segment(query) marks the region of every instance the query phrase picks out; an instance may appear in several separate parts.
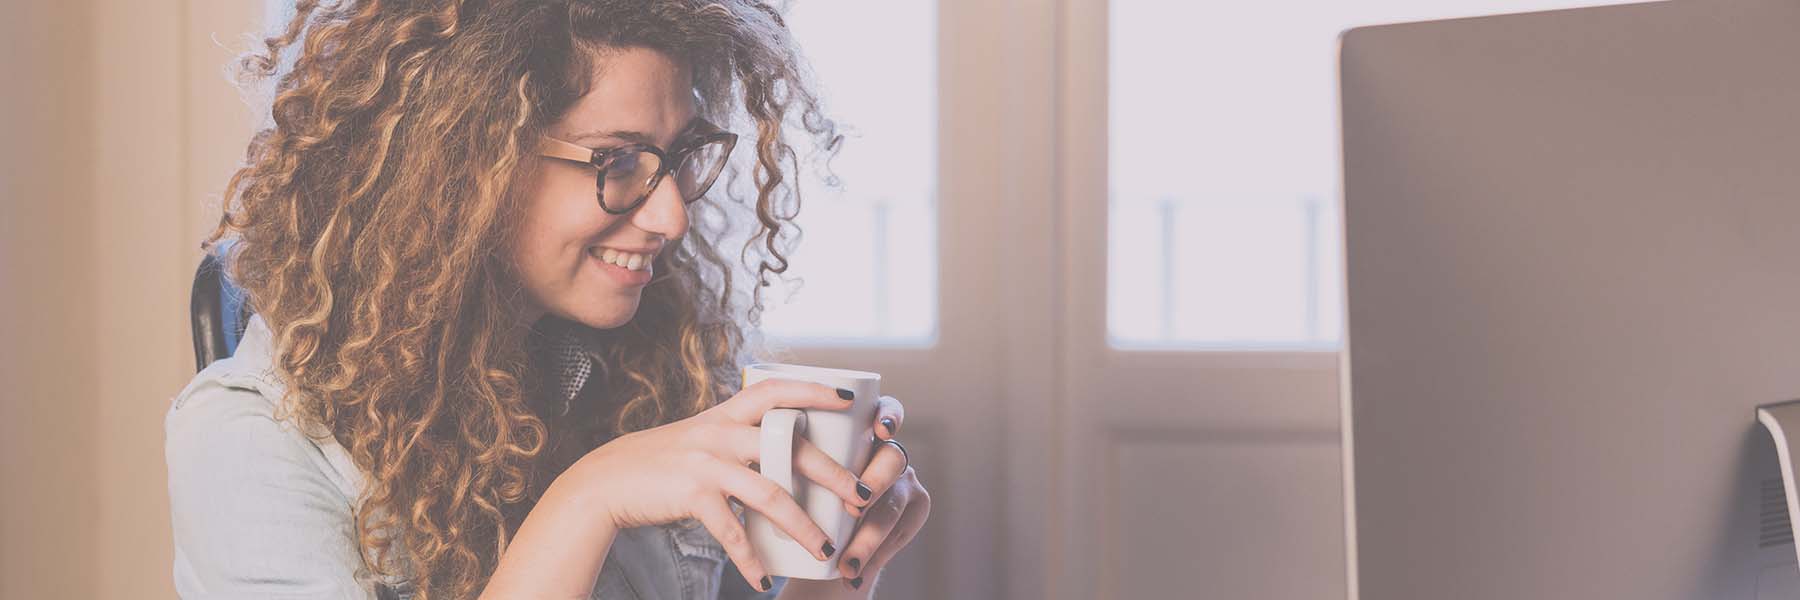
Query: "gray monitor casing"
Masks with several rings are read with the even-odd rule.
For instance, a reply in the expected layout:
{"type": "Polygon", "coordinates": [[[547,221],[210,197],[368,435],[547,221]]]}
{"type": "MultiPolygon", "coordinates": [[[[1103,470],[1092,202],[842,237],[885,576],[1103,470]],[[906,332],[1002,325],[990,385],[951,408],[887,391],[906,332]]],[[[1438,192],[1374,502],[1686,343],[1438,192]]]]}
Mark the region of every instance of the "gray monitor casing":
{"type": "Polygon", "coordinates": [[[1800,575],[1781,497],[1769,435],[1755,420],[1755,406],[1800,398],[1800,0],[1677,0],[1666,2],[1358,28],[1341,37],[1347,320],[1345,427],[1352,595],[1369,600],[1793,598],[1800,575]]]}

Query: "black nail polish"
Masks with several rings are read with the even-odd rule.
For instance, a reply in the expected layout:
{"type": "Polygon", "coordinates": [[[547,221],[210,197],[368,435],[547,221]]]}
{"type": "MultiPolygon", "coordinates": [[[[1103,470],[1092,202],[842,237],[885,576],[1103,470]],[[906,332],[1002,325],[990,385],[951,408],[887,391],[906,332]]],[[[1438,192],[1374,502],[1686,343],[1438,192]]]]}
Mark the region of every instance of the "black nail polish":
{"type": "Polygon", "coordinates": [[[896,433],[896,425],[894,419],[891,417],[885,417],[880,420],[880,422],[889,432],[890,436],[896,433]]]}
{"type": "Polygon", "coordinates": [[[856,482],[856,493],[862,500],[866,501],[870,499],[872,495],[872,489],[862,482],[856,482]]]}
{"type": "Polygon", "coordinates": [[[830,558],[835,552],[834,546],[827,540],[822,547],[822,552],[826,558],[830,558]]]}
{"type": "Polygon", "coordinates": [[[852,557],[847,560],[847,563],[853,572],[860,572],[861,563],[859,558],[852,557]]]}
{"type": "Polygon", "coordinates": [[[760,582],[761,584],[761,591],[769,591],[772,587],[772,582],[769,576],[763,576],[760,582]]]}
{"type": "Polygon", "coordinates": [[[844,400],[854,400],[854,392],[850,390],[842,388],[838,388],[836,391],[838,397],[844,400]]]}
{"type": "Polygon", "coordinates": [[[860,576],[850,580],[851,586],[855,589],[860,589],[860,586],[863,580],[864,579],[860,576]]]}

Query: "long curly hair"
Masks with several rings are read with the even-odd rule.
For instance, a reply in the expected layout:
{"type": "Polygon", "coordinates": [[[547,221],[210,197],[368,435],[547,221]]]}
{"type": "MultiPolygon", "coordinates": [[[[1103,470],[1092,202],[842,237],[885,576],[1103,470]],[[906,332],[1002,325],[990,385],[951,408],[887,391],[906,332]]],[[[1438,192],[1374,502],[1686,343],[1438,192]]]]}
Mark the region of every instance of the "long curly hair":
{"type": "Polygon", "coordinates": [[[842,138],[823,112],[809,72],[777,8],[752,0],[344,0],[333,4],[299,0],[292,20],[237,64],[245,84],[273,81],[270,125],[257,132],[225,190],[224,214],[202,249],[236,237],[227,269],[274,332],[278,368],[290,386],[283,413],[329,432],[367,476],[354,525],[365,563],[375,574],[409,579],[421,598],[471,598],[484,586],[522,518],[556,473],[609,437],[691,416],[733,393],[761,307],[761,286],[786,271],[799,201],[797,154],[788,137],[803,137],[829,156],[842,138]],[[696,217],[688,235],[659,256],[638,313],[623,327],[603,331],[572,324],[603,371],[586,389],[604,389],[606,410],[589,397],[565,417],[544,409],[552,375],[519,332],[517,273],[505,258],[517,223],[534,141],[589,89],[592,66],[608,49],[655,49],[691,67],[699,115],[753,139],[754,154],[738,152],[722,186],[692,208],[696,217]],[[734,223],[753,229],[735,254],[761,285],[733,287],[731,254],[720,247],[734,223]],[[284,53],[298,43],[291,67],[283,68],[284,53]]]}

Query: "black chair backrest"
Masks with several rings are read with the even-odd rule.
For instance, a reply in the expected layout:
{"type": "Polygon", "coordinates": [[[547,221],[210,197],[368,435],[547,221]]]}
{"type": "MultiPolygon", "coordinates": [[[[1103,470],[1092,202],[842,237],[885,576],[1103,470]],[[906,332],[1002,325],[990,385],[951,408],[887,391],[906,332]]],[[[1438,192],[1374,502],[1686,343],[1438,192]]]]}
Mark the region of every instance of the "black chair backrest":
{"type": "Polygon", "coordinates": [[[204,257],[196,271],[190,298],[191,326],[197,372],[213,362],[232,355],[243,333],[251,312],[242,290],[233,283],[223,268],[237,240],[227,240],[215,246],[215,250],[204,257]]]}

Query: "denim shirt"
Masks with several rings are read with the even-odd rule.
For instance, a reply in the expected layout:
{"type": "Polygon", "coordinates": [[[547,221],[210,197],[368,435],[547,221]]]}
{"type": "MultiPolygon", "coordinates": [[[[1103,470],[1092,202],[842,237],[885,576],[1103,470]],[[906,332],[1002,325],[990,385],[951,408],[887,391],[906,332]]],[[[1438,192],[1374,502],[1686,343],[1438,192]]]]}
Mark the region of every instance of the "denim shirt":
{"type": "MultiPolygon", "coordinates": [[[[411,598],[414,589],[403,577],[377,578],[364,566],[352,522],[364,476],[330,435],[305,433],[290,419],[277,418],[277,403],[287,389],[272,367],[272,333],[259,315],[251,318],[235,353],[204,368],[174,397],[164,422],[175,555],[173,567],[175,588],[182,598],[411,598]]],[[[610,600],[703,600],[772,597],[780,588],[759,594],[749,588],[714,537],[690,518],[677,523],[619,530],[597,579],[592,598],[610,600]]]]}

